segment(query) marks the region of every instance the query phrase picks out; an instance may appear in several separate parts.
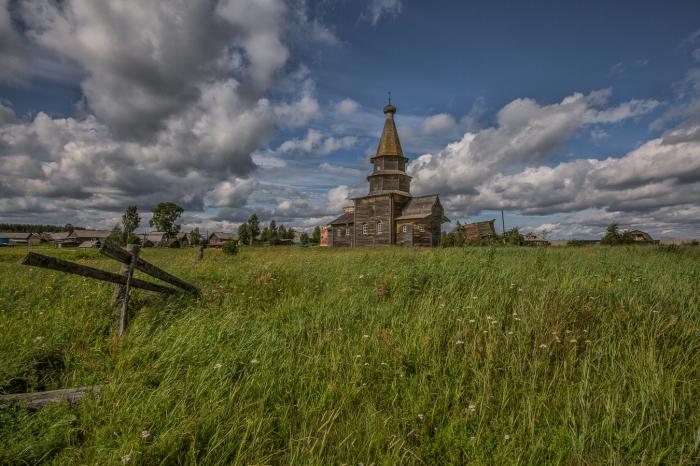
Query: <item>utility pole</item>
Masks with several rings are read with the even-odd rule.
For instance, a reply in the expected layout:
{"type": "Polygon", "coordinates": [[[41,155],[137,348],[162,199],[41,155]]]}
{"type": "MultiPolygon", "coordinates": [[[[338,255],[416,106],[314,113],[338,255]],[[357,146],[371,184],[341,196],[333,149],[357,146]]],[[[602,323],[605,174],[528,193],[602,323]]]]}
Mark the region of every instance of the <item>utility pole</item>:
{"type": "Polygon", "coordinates": [[[504,217],[504,213],[503,209],[501,209],[502,221],[503,243],[505,244],[506,242],[506,238],[505,233],[506,235],[505,226],[504,217]]]}

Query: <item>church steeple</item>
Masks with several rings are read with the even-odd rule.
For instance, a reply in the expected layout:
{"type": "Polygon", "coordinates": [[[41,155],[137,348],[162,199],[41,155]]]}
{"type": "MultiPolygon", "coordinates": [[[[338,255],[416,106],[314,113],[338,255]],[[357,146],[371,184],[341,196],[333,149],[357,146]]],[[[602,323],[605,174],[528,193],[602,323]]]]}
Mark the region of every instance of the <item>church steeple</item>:
{"type": "Polygon", "coordinates": [[[374,166],[374,172],[367,177],[371,194],[390,192],[398,193],[406,196],[410,195],[410,185],[411,177],[406,174],[405,166],[408,159],[404,157],[394,119],[396,108],[392,103],[389,94],[389,103],[383,109],[386,118],[375,156],[370,159],[374,166]]]}
{"type": "Polygon", "coordinates": [[[394,115],[397,109],[391,102],[391,98],[389,93],[389,103],[385,106],[383,111],[386,116],[385,123],[376,153],[376,156],[396,156],[403,157],[403,154],[396,127],[394,121],[394,115]]]}

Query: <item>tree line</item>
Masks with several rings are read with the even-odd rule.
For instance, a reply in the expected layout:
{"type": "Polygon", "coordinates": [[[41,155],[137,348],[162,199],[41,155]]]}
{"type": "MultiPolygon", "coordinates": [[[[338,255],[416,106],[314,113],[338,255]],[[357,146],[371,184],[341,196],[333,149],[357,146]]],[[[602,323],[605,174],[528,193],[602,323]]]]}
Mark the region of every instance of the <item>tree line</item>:
{"type": "MultiPolygon", "coordinates": [[[[297,231],[291,227],[287,228],[282,223],[278,226],[275,220],[271,219],[269,223],[262,228],[257,214],[253,212],[246,222],[239,225],[238,231],[239,243],[248,245],[263,244],[276,245],[281,243],[285,240],[294,240],[297,231]]],[[[300,240],[302,244],[320,243],[320,229],[317,225],[311,236],[304,232],[300,236],[300,240]]]]}
{"type": "Polygon", "coordinates": [[[75,229],[85,229],[82,227],[75,227],[71,224],[66,224],[62,226],[58,225],[42,224],[24,224],[0,223],[0,231],[9,232],[35,233],[50,232],[71,232],[75,229]]]}

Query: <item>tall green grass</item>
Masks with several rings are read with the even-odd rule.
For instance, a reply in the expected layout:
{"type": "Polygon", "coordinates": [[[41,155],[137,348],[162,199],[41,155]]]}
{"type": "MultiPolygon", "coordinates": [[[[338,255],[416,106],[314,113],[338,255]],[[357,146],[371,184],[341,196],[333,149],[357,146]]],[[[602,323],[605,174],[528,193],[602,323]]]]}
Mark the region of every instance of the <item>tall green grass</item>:
{"type": "MultiPolygon", "coordinates": [[[[700,249],[598,248],[477,248],[415,251],[401,248],[362,250],[286,249],[244,249],[235,257],[207,249],[204,262],[195,262],[195,250],[142,250],[143,257],[204,289],[201,297],[166,297],[138,290],[134,302],[134,318],[124,339],[115,338],[117,312],[109,307],[111,285],[17,265],[21,250],[0,252],[0,391],[15,392],[104,384],[101,394],[72,407],[60,403],[32,413],[20,406],[0,409],[0,463],[117,464],[128,459],[131,464],[360,464],[697,464],[700,459],[700,249]]],[[[117,265],[91,252],[46,250],[51,254],[114,271],[117,265]]]]}

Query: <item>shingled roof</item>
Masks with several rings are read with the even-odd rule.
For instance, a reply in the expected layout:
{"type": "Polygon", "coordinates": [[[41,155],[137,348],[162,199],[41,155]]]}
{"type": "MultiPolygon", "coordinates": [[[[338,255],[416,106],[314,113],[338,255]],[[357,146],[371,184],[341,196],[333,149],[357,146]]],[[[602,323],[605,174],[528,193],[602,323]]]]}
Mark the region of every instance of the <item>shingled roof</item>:
{"type": "Polygon", "coordinates": [[[395,219],[398,220],[407,220],[422,219],[432,215],[432,209],[435,204],[440,202],[438,195],[426,195],[428,196],[413,197],[404,208],[400,216],[395,219]]]}
{"type": "Polygon", "coordinates": [[[344,213],[339,217],[329,223],[329,225],[344,224],[350,224],[354,223],[354,212],[347,212],[349,213],[344,213]]]}
{"type": "Polygon", "coordinates": [[[386,118],[384,126],[376,153],[376,156],[396,156],[403,157],[403,153],[394,121],[393,116],[396,112],[396,108],[390,104],[384,107],[384,111],[386,118]]]}

